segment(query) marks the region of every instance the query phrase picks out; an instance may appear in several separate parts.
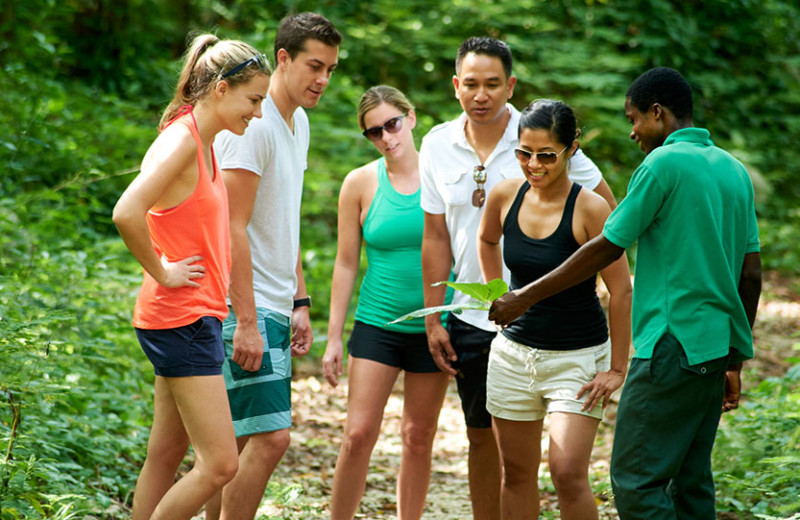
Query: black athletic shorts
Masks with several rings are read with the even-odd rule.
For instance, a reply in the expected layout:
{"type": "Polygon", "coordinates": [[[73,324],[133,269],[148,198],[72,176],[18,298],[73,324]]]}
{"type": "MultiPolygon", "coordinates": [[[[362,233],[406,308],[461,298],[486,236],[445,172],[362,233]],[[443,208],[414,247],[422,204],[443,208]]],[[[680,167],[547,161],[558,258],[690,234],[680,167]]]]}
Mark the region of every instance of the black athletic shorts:
{"type": "Polygon", "coordinates": [[[457,360],[452,366],[458,371],[455,377],[465,419],[466,426],[476,428],[491,428],[492,423],[491,416],[486,409],[486,395],[488,362],[491,343],[497,333],[482,330],[456,318],[450,313],[447,322],[447,327],[450,337],[450,342],[457,355],[457,360]]]}
{"type": "Polygon", "coordinates": [[[372,360],[393,367],[398,367],[408,372],[417,373],[428,373],[440,371],[429,351],[426,333],[417,334],[394,332],[356,320],[349,340],[347,344],[349,354],[354,357],[372,360]]]}

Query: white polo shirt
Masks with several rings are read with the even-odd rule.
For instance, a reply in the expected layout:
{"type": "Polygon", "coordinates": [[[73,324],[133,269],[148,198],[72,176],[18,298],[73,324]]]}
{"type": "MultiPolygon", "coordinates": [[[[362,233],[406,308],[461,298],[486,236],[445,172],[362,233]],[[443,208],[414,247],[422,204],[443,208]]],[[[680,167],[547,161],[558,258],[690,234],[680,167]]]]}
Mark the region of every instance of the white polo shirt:
{"type": "MultiPolygon", "coordinates": [[[[457,119],[435,126],[423,139],[420,150],[421,206],[424,211],[431,214],[444,214],[449,235],[454,262],[453,270],[456,282],[483,282],[478,259],[477,235],[483,208],[477,208],[472,205],[472,193],[477,187],[473,175],[474,166],[481,164],[478,156],[469,143],[465,135],[466,113],[462,113],[457,119]]],[[[484,164],[486,175],[485,189],[487,194],[502,179],[524,177],[513,150],[518,146],[518,131],[520,112],[510,104],[506,104],[511,116],[504,134],[484,164]]],[[[593,190],[602,181],[602,174],[594,163],[579,149],[568,162],[568,175],[571,180],[593,190]]],[[[485,331],[496,331],[495,326],[490,322],[486,311],[466,310],[457,318],[485,331]]],[[[454,304],[464,304],[471,298],[456,290],[453,300],[454,304]]],[[[504,265],[504,279],[509,282],[509,273],[504,265]]]]}

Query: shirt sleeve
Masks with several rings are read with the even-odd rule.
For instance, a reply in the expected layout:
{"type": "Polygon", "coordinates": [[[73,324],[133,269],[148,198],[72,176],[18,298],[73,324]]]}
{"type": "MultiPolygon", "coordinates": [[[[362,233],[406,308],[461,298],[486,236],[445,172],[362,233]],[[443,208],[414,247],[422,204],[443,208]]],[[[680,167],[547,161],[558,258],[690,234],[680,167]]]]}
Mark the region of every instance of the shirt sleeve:
{"type": "Polygon", "coordinates": [[[590,158],[579,148],[570,159],[568,163],[568,177],[574,182],[593,191],[599,185],[603,178],[600,170],[590,158]]]}
{"type": "Polygon", "coordinates": [[[603,231],[603,236],[616,245],[623,248],[629,248],[656,218],[664,202],[666,192],[660,183],[657,175],[644,164],[638,167],[634,173],[629,184],[627,195],[607,219],[603,231]]]}
{"type": "Polygon", "coordinates": [[[431,154],[429,143],[424,140],[421,146],[419,158],[420,176],[420,204],[424,212],[432,214],[444,214],[446,210],[446,206],[440,192],[437,188],[435,177],[435,170],[431,154]]]}
{"type": "Polygon", "coordinates": [[[272,147],[267,141],[265,132],[252,125],[244,135],[240,136],[226,130],[220,133],[215,140],[214,148],[217,155],[220,169],[244,169],[261,176],[266,172],[272,147]]]}
{"type": "Polygon", "coordinates": [[[747,226],[747,243],[745,251],[746,254],[757,252],[760,252],[760,244],[759,233],[753,198],[751,196],[750,203],[750,207],[747,226]]]}

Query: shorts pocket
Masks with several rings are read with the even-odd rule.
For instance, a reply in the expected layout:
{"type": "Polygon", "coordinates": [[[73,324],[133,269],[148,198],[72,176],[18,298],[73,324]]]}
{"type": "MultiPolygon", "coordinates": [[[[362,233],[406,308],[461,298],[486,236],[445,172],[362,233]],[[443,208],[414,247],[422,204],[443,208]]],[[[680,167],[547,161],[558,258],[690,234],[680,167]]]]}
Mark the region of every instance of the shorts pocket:
{"type": "Polygon", "coordinates": [[[261,367],[256,371],[249,371],[245,370],[237,363],[232,359],[228,359],[229,370],[234,381],[239,381],[245,379],[264,376],[273,374],[272,364],[269,358],[269,352],[265,352],[262,358],[261,367]]]}

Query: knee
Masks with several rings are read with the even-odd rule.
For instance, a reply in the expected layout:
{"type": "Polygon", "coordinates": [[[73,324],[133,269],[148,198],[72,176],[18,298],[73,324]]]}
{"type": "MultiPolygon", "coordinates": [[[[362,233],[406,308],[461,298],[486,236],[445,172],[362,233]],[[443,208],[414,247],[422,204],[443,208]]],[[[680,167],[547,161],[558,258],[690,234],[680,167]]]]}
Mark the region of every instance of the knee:
{"type": "Polygon", "coordinates": [[[371,453],[379,432],[378,428],[357,426],[358,427],[348,428],[343,439],[342,450],[352,454],[356,454],[371,453]]]}
{"type": "Polygon", "coordinates": [[[219,457],[206,463],[198,462],[197,466],[199,470],[203,475],[203,479],[216,489],[220,489],[234,478],[238,470],[238,456],[229,456],[227,457],[219,457]]]}
{"type": "Polygon", "coordinates": [[[479,428],[467,427],[467,435],[470,446],[478,449],[487,447],[496,449],[496,443],[492,428],[479,428]]]}
{"type": "Polygon", "coordinates": [[[538,465],[527,463],[519,459],[503,458],[503,482],[506,487],[513,488],[523,486],[535,485],[538,481],[538,465]]]}
{"type": "Polygon", "coordinates": [[[553,464],[551,460],[550,468],[551,478],[559,496],[559,500],[567,500],[571,497],[580,495],[590,488],[588,478],[588,468],[572,463],[563,463],[553,464]]]}
{"type": "Polygon", "coordinates": [[[430,425],[424,425],[411,423],[403,426],[402,437],[403,445],[403,449],[408,451],[409,453],[422,455],[430,453],[437,428],[436,424],[430,425]]]}
{"type": "Polygon", "coordinates": [[[258,435],[251,438],[248,443],[254,442],[257,446],[256,452],[262,454],[265,458],[272,459],[276,457],[281,458],[288,449],[291,439],[290,431],[288,428],[258,435]]]}
{"type": "Polygon", "coordinates": [[[148,444],[147,453],[147,458],[150,463],[154,463],[171,467],[178,467],[186,455],[189,445],[188,438],[184,439],[179,439],[167,442],[155,443],[152,442],[148,444]]]}

